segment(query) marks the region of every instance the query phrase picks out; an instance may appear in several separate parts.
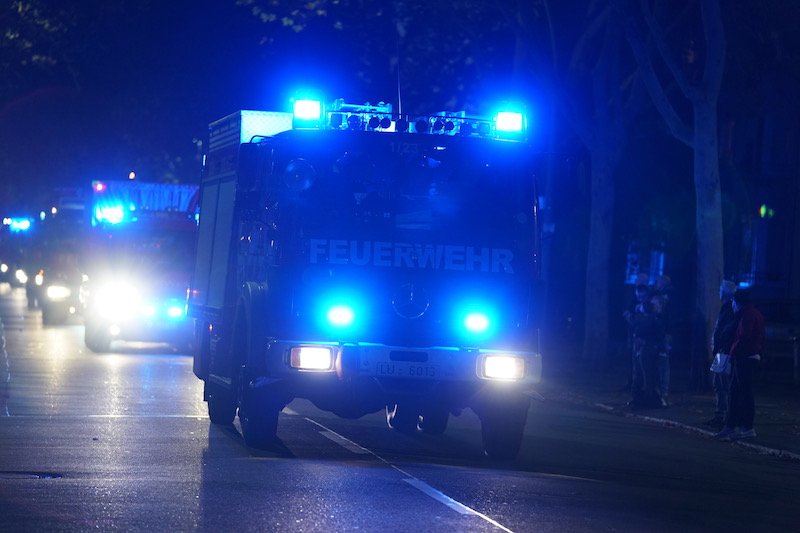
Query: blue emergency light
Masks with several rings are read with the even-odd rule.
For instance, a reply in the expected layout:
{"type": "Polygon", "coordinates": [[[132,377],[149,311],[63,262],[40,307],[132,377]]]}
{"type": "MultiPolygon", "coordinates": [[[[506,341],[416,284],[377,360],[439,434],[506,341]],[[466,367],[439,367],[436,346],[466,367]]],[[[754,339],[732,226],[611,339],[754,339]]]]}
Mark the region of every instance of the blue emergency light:
{"type": "Polygon", "coordinates": [[[350,306],[344,305],[339,305],[329,308],[327,318],[330,324],[335,327],[348,327],[353,323],[355,316],[355,312],[350,306]]]}
{"type": "Polygon", "coordinates": [[[3,224],[9,226],[10,233],[16,233],[25,232],[31,229],[32,225],[32,221],[28,218],[15,217],[3,218],[3,224]]]}
{"type": "Polygon", "coordinates": [[[319,120],[322,115],[322,105],[320,101],[316,100],[297,100],[294,102],[293,111],[294,117],[299,120],[319,120]]]}
{"type": "Polygon", "coordinates": [[[322,106],[322,102],[318,100],[306,99],[298,99],[293,102],[292,127],[296,129],[313,128],[320,128],[323,113],[322,106]]]}
{"type": "Polygon", "coordinates": [[[502,111],[497,113],[495,120],[496,128],[498,132],[506,132],[510,133],[514,132],[518,133],[523,131],[523,114],[518,112],[506,111],[502,111]]]}
{"type": "Polygon", "coordinates": [[[482,333],[486,331],[490,324],[489,318],[485,313],[473,312],[467,315],[464,320],[464,325],[468,331],[475,333],[482,333]]]}
{"type": "Polygon", "coordinates": [[[471,299],[467,301],[457,302],[454,308],[453,322],[454,333],[468,343],[485,341],[490,338],[496,333],[501,319],[495,307],[489,302],[482,299],[471,299]]]}
{"type": "Polygon", "coordinates": [[[125,220],[126,212],[123,206],[119,204],[112,205],[97,206],[94,215],[96,221],[116,225],[121,223],[125,220]]]}

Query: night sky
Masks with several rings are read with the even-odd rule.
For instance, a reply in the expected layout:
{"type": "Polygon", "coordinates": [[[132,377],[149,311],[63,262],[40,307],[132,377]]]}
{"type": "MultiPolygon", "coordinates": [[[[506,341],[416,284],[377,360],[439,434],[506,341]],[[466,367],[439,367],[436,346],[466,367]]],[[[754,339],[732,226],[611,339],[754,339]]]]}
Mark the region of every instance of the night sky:
{"type": "Polygon", "coordinates": [[[82,2],[75,26],[63,39],[68,51],[63,62],[48,71],[20,69],[24,77],[0,103],[0,207],[9,215],[9,210],[37,213],[54,185],[84,186],[94,179],[125,179],[133,169],[143,181],[199,181],[201,147],[196,141],[205,139],[208,123],[238,109],[283,107],[294,86],[321,84],[333,91],[346,90],[350,65],[345,51],[331,42],[321,47],[308,33],[285,37],[281,47],[260,44],[270,29],[233,1],[178,0],[167,2],[82,2]]]}

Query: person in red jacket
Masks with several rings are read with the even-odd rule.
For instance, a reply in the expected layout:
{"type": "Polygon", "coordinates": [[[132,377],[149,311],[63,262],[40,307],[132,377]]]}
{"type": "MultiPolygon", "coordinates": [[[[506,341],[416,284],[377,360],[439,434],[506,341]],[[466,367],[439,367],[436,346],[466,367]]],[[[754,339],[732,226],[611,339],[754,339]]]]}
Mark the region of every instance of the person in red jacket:
{"type": "Polygon", "coordinates": [[[754,438],[756,434],[753,428],[755,409],[753,386],[754,377],[759,366],[765,337],[765,324],[763,316],[753,304],[750,291],[746,289],[739,289],[734,293],[732,301],[736,322],[736,332],[730,351],[732,363],[732,371],[729,396],[729,406],[724,427],[716,436],[722,439],[733,439],[754,438]]]}

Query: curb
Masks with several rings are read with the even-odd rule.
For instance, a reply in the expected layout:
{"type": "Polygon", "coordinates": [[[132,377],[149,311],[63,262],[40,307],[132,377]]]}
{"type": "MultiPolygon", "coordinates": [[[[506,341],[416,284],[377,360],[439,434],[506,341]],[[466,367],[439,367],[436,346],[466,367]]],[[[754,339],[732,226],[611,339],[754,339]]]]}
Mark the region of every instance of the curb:
{"type": "MultiPolygon", "coordinates": [[[[713,438],[716,433],[698,427],[668,419],[633,413],[619,409],[609,405],[601,403],[564,395],[560,399],[565,402],[593,407],[602,411],[640,420],[656,425],[674,428],[709,438],[713,438]]],[[[768,455],[791,461],[800,462],[800,454],[786,450],[766,446],[738,440],[728,441],[728,442],[763,455],[768,455]]]]}

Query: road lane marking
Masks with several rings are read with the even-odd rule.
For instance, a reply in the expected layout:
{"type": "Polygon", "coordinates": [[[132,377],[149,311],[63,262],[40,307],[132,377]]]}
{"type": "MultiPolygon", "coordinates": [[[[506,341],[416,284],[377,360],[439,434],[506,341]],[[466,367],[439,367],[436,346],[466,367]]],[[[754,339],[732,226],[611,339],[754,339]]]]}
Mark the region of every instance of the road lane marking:
{"type": "Polygon", "coordinates": [[[422,481],[415,478],[407,478],[403,480],[419,490],[425,494],[442,503],[461,514],[476,514],[476,512],[470,508],[453,499],[422,481]]]}
{"type": "Polygon", "coordinates": [[[513,531],[486,515],[452,498],[398,467],[376,453],[366,448],[359,445],[320,423],[310,418],[305,417],[306,420],[322,429],[320,433],[341,445],[346,442],[371,455],[391,468],[403,475],[405,481],[425,494],[446,505],[453,510],[462,514],[476,516],[493,525],[499,529],[508,533],[513,533],[513,531]]]}
{"type": "Polygon", "coordinates": [[[325,430],[319,433],[347,450],[357,454],[371,454],[371,452],[337,433],[325,430]]]}
{"type": "Polygon", "coordinates": [[[210,418],[206,415],[162,414],[158,415],[108,414],[97,414],[75,415],[68,414],[38,415],[34,414],[28,415],[18,415],[10,414],[1,418],[29,419],[34,420],[57,420],[80,419],[134,419],[138,418],[145,419],[186,419],[207,420],[210,418]]]}

